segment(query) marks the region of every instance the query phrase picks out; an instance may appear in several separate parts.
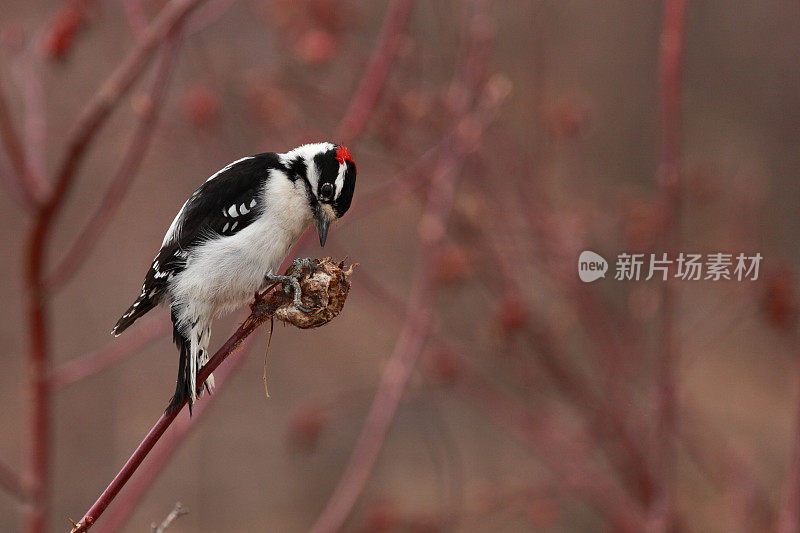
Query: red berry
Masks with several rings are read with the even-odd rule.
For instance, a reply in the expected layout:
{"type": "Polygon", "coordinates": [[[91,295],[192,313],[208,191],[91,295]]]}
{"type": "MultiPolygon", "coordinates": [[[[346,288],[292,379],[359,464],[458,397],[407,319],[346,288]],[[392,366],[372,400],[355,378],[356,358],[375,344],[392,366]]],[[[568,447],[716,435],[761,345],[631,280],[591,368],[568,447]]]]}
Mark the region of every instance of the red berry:
{"type": "Polygon", "coordinates": [[[218,122],[220,105],[218,96],[212,89],[202,86],[195,86],[186,91],[183,98],[184,113],[188,121],[198,128],[208,128],[213,126],[218,122]]]}
{"type": "Polygon", "coordinates": [[[295,54],[303,61],[309,64],[322,64],[328,62],[333,56],[336,46],[336,41],[333,35],[326,31],[318,29],[311,29],[304,32],[297,43],[295,49],[295,54]]]}
{"type": "Polygon", "coordinates": [[[316,404],[309,404],[299,408],[292,416],[289,422],[287,433],[287,445],[299,451],[305,452],[309,452],[315,449],[324,428],[326,422],[322,407],[316,404]]]}

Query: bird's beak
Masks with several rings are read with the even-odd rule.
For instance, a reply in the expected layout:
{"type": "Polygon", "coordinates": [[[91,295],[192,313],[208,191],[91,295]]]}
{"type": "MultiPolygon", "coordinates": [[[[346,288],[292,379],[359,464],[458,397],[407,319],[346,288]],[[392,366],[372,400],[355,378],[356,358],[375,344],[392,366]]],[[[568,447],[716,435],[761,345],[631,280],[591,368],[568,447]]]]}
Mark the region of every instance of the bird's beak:
{"type": "Polygon", "coordinates": [[[330,224],[330,220],[327,214],[323,209],[319,209],[316,214],[316,224],[318,232],[320,244],[323,248],[325,245],[329,228],[330,224]]]}

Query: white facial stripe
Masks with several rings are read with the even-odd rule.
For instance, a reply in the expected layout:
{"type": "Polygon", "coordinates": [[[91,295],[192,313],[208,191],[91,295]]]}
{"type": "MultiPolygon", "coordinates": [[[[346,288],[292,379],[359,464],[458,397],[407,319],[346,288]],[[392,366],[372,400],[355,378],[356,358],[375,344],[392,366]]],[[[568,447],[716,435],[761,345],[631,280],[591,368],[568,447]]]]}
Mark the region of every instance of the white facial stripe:
{"type": "Polygon", "coordinates": [[[319,171],[316,164],[313,159],[311,159],[306,161],[307,169],[307,177],[313,191],[316,191],[319,183],[320,176],[319,171]]]}
{"type": "Polygon", "coordinates": [[[346,172],[347,166],[345,161],[339,165],[339,169],[335,183],[335,194],[334,198],[338,199],[343,189],[344,181],[344,177],[346,172]]]}

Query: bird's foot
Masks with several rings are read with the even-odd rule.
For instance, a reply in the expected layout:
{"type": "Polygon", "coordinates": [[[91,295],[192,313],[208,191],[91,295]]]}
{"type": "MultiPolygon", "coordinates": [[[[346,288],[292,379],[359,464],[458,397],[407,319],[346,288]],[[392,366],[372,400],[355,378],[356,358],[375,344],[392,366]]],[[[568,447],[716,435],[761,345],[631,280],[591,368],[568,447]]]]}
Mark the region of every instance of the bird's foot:
{"type": "Polygon", "coordinates": [[[303,306],[301,301],[302,291],[298,280],[302,273],[304,267],[308,269],[309,274],[313,274],[316,267],[310,258],[298,258],[293,261],[291,274],[287,275],[278,275],[268,274],[264,277],[268,282],[275,283],[282,283],[284,287],[284,291],[287,296],[293,297],[293,302],[296,308],[305,313],[309,313],[312,311],[303,306]]]}
{"type": "Polygon", "coordinates": [[[304,267],[308,269],[309,275],[313,275],[316,269],[316,265],[311,258],[305,257],[307,258],[296,258],[292,263],[292,270],[293,274],[297,275],[301,272],[304,267]]]}

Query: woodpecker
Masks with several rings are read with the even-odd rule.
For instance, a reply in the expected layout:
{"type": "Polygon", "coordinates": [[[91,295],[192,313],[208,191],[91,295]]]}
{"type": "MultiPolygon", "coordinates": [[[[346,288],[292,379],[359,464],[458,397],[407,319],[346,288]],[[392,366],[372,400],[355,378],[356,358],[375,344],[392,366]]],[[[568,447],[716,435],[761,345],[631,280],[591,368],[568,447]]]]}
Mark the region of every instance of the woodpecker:
{"type": "Polygon", "coordinates": [[[356,180],[356,166],[347,147],[327,142],[304,145],[285,153],[263,153],[234,161],[208,178],[183,205],[167,230],[160,249],[147,273],[139,296],[117,322],[111,333],[118,336],[141,316],[161,303],[171,307],[174,341],[180,353],[176,390],[166,410],[170,413],[188,400],[190,411],[204,385],[210,392],[213,388],[213,375],[198,387],[196,375],[209,358],[210,327],[214,318],[231,312],[249,302],[255,292],[281,281],[288,292],[293,287],[295,304],[302,310],[299,285],[296,278],[304,265],[314,268],[309,259],[296,260],[294,276],[280,276],[275,273],[291,248],[312,223],[316,224],[320,245],[324,247],[330,224],[344,215],[350,207],[356,180]]]}

